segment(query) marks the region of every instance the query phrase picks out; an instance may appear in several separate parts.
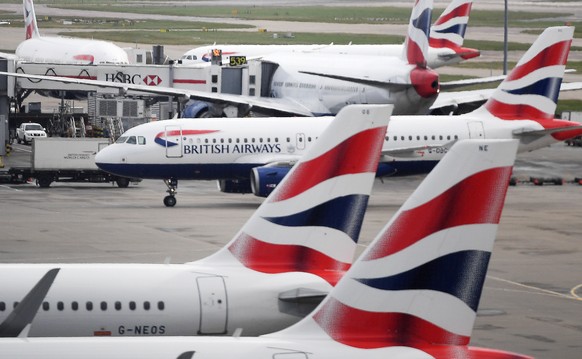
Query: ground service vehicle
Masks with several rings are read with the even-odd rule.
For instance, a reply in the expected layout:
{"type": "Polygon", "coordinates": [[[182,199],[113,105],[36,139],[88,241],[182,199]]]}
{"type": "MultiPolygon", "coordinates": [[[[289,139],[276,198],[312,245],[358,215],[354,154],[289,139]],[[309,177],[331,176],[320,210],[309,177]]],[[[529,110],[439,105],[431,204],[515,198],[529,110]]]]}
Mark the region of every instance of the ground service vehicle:
{"type": "Polygon", "coordinates": [[[8,172],[15,181],[25,181],[30,178],[36,178],[38,185],[45,188],[50,186],[52,182],[116,182],[119,187],[127,187],[131,179],[126,177],[109,174],[99,169],[95,163],[95,155],[102,149],[109,145],[109,140],[104,138],[44,138],[38,137],[32,142],[31,165],[27,167],[11,167],[8,172]]]}
{"type": "Polygon", "coordinates": [[[38,138],[46,138],[47,134],[44,128],[40,124],[36,123],[23,123],[16,129],[17,142],[26,144],[31,143],[33,139],[38,138]]]}

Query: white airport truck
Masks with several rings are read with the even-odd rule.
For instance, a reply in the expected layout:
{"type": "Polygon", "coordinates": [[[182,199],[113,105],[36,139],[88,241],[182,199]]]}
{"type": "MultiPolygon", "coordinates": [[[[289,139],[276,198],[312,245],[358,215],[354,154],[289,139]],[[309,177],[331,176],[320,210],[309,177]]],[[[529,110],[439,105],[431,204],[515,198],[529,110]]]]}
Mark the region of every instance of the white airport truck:
{"type": "Polygon", "coordinates": [[[31,160],[31,167],[11,167],[8,172],[14,182],[23,182],[31,178],[35,178],[39,187],[47,188],[54,182],[115,182],[120,187],[128,187],[129,183],[138,180],[110,174],[99,169],[95,163],[95,156],[100,150],[109,145],[109,139],[103,138],[35,138],[32,143],[31,160]]]}

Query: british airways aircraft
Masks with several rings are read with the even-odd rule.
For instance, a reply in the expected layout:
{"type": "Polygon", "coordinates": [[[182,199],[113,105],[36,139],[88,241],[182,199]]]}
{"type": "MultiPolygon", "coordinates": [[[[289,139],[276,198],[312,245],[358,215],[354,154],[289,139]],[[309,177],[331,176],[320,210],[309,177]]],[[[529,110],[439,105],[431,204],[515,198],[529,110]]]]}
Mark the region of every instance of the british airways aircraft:
{"type": "MultiPolygon", "coordinates": [[[[218,117],[230,115],[245,116],[251,112],[260,116],[285,115],[313,116],[334,115],[343,107],[350,104],[394,104],[394,113],[409,114],[426,113],[435,100],[439,92],[439,81],[438,74],[427,66],[427,56],[432,6],[432,0],[417,0],[413,8],[406,41],[400,56],[360,56],[343,54],[335,56],[331,60],[330,55],[318,53],[296,53],[283,55],[273,54],[261,60],[261,82],[260,93],[246,95],[156,86],[137,85],[112,82],[48,76],[16,74],[10,75],[31,79],[83,84],[97,87],[101,86],[191,99],[197,102],[195,106],[190,107],[189,114],[194,117],[218,117]]],[[[256,76],[248,75],[248,82],[257,81],[256,76]]]]}
{"type": "Polygon", "coordinates": [[[127,53],[121,48],[110,42],[90,39],[85,39],[62,37],[53,37],[41,36],[38,29],[34,6],[32,0],[23,0],[23,6],[26,40],[19,44],[14,54],[21,60],[35,62],[60,63],[95,64],[104,63],[121,64],[125,64],[129,63],[127,53]]]}
{"type": "MultiPolygon", "coordinates": [[[[314,45],[236,45],[215,44],[207,46],[203,46],[187,51],[181,58],[182,64],[197,64],[211,61],[211,52],[216,49],[221,49],[222,63],[229,63],[231,56],[245,56],[251,58],[256,58],[275,53],[306,52],[324,53],[330,55],[346,54],[364,56],[392,56],[397,57],[402,54],[404,45],[351,45],[322,44],[314,45]]],[[[473,0],[453,0],[430,28],[429,45],[427,56],[427,66],[432,69],[457,63],[481,55],[478,50],[463,47],[464,38],[473,0]]]]}
{"type": "MultiPolygon", "coordinates": [[[[163,201],[168,206],[174,206],[178,180],[184,179],[219,180],[221,191],[233,193],[252,193],[265,197],[285,175],[304,151],[309,148],[332,119],[323,118],[256,118],[184,119],[161,121],[140,125],[129,130],[114,144],[96,154],[96,163],[101,169],[122,176],[165,180],[169,194],[163,201]]],[[[436,165],[454,141],[473,138],[520,139],[519,152],[532,151],[582,134],[581,123],[553,119],[573,33],[572,27],[556,27],[545,30],[522,58],[507,78],[494,92],[490,99],[480,108],[468,114],[457,116],[393,116],[383,146],[377,176],[403,175],[426,173],[436,165]]]]}
{"type": "MultiPolygon", "coordinates": [[[[257,335],[284,329],[312,311],[352,264],[366,207],[374,179],[380,151],[392,107],[388,105],[356,105],[345,108],[283,181],[226,246],[213,255],[198,261],[182,264],[0,264],[0,323],[5,322],[17,305],[43,275],[58,266],[59,271],[28,331],[31,336],[209,335],[232,334],[240,327],[245,335],[257,335]]],[[[5,355],[5,348],[0,343],[0,358],[18,358],[5,355]]]]}
{"type": "Polygon", "coordinates": [[[225,337],[91,338],[0,338],[0,354],[7,358],[32,359],[90,359],[103,358],[126,359],[133,358],[150,359],[328,359],[445,358],[532,359],[528,356],[494,349],[469,346],[477,311],[518,145],[516,140],[468,140],[457,143],[404,204],[324,300],[311,314],[291,327],[278,332],[253,338],[225,337]]]}

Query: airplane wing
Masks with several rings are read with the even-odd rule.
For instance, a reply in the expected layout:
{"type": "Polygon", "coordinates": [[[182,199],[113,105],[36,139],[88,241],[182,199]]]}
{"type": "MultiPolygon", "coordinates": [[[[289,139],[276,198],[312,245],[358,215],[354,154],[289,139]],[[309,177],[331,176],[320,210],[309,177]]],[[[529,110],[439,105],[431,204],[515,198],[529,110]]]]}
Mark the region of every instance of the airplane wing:
{"type": "Polygon", "coordinates": [[[20,78],[61,82],[62,83],[84,85],[99,88],[115,88],[120,91],[120,95],[124,95],[129,91],[140,92],[161,95],[179,97],[211,102],[217,104],[232,104],[239,105],[248,110],[254,108],[276,113],[281,114],[303,116],[313,116],[313,113],[309,111],[302,105],[298,102],[285,98],[276,98],[256,97],[219,93],[162,87],[111,82],[105,81],[53,76],[22,74],[18,73],[0,72],[0,75],[5,75],[20,78]]]}
{"type": "Polygon", "coordinates": [[[399,87],[404,89],[410,87],[410,83],[404,83],[389,81],[383,81],[375,80],[368,78],[353,77],[336,74],[315,72],[309,71],[299,71],[300,73],[317,76],[330,78],[340,80],[353,82],[371,86],[380,87],[399,87]]]}
{"type": "Polygon", "coordinates": [[[280,167],[291,167],[300,159],[301,155],[292,155],[278,154],[267,153],[263,154],[256,154],[240,157],[234,163],[263,163],[265,167],[271,167],[275,166],[280,167]]]}
{"type": "Polygon", "coordinates": [[[48,271],[27,294],[18,304],[10,314],[0,325],[0,337],[16,337],[31,324],[55,279],[61,268],[55,268],[48,271]]]}
{"type": "MultiPolygon", "coordinates": [[[[508,75],[499,75],[497,76],[493,76],[473,78],[466,79],[446,82],[441,82],[440,85],[441,90],[449,90],[454,88],[470,86],[475,85],[479,85],[493,83],[503,81],[508,75]]],[[[572,73],[577,71],[573,69],[566,69],[564,73],[572,73]]],[[[561,89],[562,91],[565,89],[561,89]]]]}
{"type": "Polygon", "coordinates": [[[449,142],[445,144],[425,145],[421,146],[415,146],[395,148],[387,149],[383,149],[381,153],[382,155],[394,157],[420,157],[424,156],[424,151],[443,148],[444,149],[449,149],[457,141],[455,140],[449,142]]]}
{"type": "MultiPolygon", "coordinates": [[[[462,105],[479,104],[488,100],[496,89],[492,88],[493,89],[472,90],[468,91],[448,92],[440,92],[436,100],[430,109],[432,111],[448,107],[458,107],[462,105]]],[[[573,82],[571,83],[562,83],[561,86],[560,91],[573,91],[582,89],[582,82],[573,82]]]]}

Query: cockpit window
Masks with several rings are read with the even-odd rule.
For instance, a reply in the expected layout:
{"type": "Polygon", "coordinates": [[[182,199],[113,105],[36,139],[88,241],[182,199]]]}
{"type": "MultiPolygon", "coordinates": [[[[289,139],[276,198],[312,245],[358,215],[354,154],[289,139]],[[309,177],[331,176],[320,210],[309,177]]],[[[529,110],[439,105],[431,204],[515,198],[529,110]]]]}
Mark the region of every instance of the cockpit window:
{"type": "Polygon", "coordinates": [[[145,145],[146,143],[146,138],[143,136],[138,136],[138,144],[141,145],[145,145]]]}
{"type": "Polygon", "coordinates": [[[130,136],[126,142],[128,144],[137,144],[136,137],[134,136],[130,136]]]}
{"type": "Polygon", "coordinates": [[[120,143],[125,143],[127,141],[128,137],[126,136],[122,136],[118,138],[115,143],[122,144],[120,143]]]}

